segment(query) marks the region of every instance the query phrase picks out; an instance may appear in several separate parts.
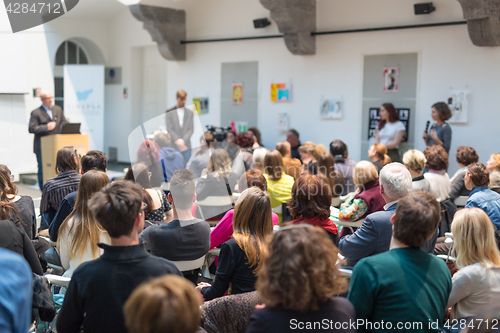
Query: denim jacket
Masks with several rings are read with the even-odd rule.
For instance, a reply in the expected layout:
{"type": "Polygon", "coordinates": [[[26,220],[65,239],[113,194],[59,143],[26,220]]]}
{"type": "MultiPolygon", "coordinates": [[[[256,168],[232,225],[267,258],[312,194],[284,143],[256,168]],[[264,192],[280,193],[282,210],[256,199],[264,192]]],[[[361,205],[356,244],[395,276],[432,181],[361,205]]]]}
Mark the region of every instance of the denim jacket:
{"type": "Polygon", "coordinates": [[[497,193],[489,189],[487,185],[480,187],[476,187],[472,190],[466,203],[465,208],[469,208],[476,207],[481,209],[486,212],[492,222],[499,231],[500,229],[500,194],[497,193]]]}

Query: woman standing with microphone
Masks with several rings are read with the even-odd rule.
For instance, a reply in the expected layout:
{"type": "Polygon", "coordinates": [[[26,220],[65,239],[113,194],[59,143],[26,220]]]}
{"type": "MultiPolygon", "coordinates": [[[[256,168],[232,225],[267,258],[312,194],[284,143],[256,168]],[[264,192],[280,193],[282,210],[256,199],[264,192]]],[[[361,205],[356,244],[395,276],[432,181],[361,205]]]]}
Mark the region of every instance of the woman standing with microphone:
{"type": "Polygon", "coordinates": [[[452,133],[451,128],[447,122],[445,121],[451,118],[452,114],[447,104],[443,102],[437,102],[432,107],[432,111],[431,115],[433,120],[437,122],[431,126],[429,133],[426,128],[423,134],[423,138],[427,146],[439,145],[443,147],[449,155],[449,149],[450,151],[452,133]]]}

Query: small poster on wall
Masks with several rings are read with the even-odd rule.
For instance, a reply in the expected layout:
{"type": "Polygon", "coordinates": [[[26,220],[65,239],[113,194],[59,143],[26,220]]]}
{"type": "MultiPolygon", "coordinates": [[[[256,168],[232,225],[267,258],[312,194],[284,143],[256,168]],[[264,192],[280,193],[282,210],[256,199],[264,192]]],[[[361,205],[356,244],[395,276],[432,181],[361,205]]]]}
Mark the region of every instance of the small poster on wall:
{"type": "Polygon", "coordinates": [[[384,68],[383,75],[383,91],[386,92],[398,92],[399,88],[399,68],[397,67],[391,67],[389,68],[384,68]]]}
{"type": "Polygon", "coordinates": [[[321,102],[320,109],[320,113],[321,119],[342,119],[342,109],[343,103],[342,99],[338,98],[333,98],[331,99],[322,99],[321,102]]]}
{"type": "Polygon", "coordinates": [[[236,105],[237,104],[242,104],[243,102],[243,84],[233,84],[232,87],[232,103],[236,105]]]}
{"type": "Polygon", "coordinates": [[[468,101],[469,93],[465,91],[458,91],[453,93],[451,97],[448,98],[448,105],[452,113],[452,117],[449,120],[450,123],[467,123],[468,119],[468,101]]]}
{"type": "Polygon", "coordinates": [[[231,129],[236,133],[247,132],[248,126],[248,122],[240,121],[231,121],[230,124],[231,129]]]}
{"type": "Polygon", "coordinates": [[[209,106],[209,101],[208,97],[194,97],[193,100],[193,105],[194,103],[196,110],[194,111],[198,114],[207,114],[209,111],[208,104],[209,106]]]}
{"type": "Polygon", "coordinates": [[[275,83],[271,84],[271,101],[274,102],[289,102],[291,101],[292,93],[292,89],[291,84],[283,83],[275,83]]]}
{"type": "MultiPolygon", "coordinates": [[[[374,144],[375,132],[377,129],[380,118],[379,111],[380,113],[380,108],[373,107],[369,109],[368,136],[368,139],[371,139],[370,144],[374,144]]],[[[408,142],[408,131],[409,127],[410,109],[408,108],[396,108],[396,111],[399,115],[400,120],[405,126],[406,132],[401,142],[408,142]]]]}
{"type": "Polygon", "coordinates": [[[277,129],[280,131],[284,132],[289,130],[289,117],[288,113],[278,113],[278,118],[277,129]]]}

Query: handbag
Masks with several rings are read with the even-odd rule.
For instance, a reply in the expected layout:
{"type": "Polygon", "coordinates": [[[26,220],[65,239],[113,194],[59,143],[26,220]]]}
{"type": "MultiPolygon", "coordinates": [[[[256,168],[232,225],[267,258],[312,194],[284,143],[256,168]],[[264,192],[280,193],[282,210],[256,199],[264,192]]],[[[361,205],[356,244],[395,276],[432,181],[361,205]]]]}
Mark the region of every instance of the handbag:
{"type": "Polygon", "coordinates": [[[51,322],[53,321],[56,315],[56,310],[49,282],[47,278],[33,273],[33,296],[32,307],[38,310],[39,317],[42,321],[51,322]]]}

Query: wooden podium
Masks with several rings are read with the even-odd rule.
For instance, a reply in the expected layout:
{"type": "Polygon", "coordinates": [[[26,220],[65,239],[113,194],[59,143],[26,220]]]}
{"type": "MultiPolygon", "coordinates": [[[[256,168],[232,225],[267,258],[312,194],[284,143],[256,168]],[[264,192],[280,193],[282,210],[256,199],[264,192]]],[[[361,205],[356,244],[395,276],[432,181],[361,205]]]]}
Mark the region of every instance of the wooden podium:
{"type": "Polygon", "coordinates": [[[64,147],[71,146],[75,148],[80,157],[84,155],[88,152],[88,135],[76,134],[57,134],[42,137],[41,140],[42,162],[43,166],[43,178],[44,182],[51,178],[55,177],[56,173],[55,169],[56,165],[56,159],[58,150],[64,147]]]}

